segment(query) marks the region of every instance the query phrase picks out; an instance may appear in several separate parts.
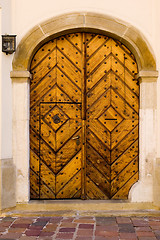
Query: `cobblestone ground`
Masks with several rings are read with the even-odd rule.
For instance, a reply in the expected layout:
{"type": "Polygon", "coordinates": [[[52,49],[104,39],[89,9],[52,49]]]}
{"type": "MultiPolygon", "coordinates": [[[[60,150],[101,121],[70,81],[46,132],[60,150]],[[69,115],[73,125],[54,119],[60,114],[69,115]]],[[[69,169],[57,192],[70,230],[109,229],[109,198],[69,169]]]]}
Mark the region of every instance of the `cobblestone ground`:
{"type": "Polygon", "coordinates": [[[37,240],[65,239],[88,240],[103,240],[107,239],[114,240],[123,240],[127,239],[136,240],[153,240],[160,239],[160,217],[7,217],[3,218],[0,218],[0,239],[6,239],[34,240],[39,239],[37,240]]]}

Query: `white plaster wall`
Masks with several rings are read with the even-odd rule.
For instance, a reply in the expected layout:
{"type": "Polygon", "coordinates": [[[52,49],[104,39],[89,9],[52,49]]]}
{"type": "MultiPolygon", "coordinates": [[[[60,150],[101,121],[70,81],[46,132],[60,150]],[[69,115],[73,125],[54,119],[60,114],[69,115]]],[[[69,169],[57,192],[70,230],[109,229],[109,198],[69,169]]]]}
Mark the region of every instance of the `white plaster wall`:
{"type": "MultiPolygon", "coordinates": [[[[0,159],[7,159],[12,158],[12,93],[11,95],[12,90],[12,86],[10,77],[10,73],[12,62],[12,60],[13,56],[11,55],[6,56],[6,54],[2,53],[1,48],[1,36],[0,39],[0,82],[1,86],[0,95],[0,102],[1,106],[0,111],[1,120],[0,124],[0,159]]],[[[13,0],[0,0],[1,13],[1,17],[0,22],[1,22],[0,31],[0,35],[3,34],[12,34],[12,28],[11,21],[12,23],[11,6],[11,1],[13,0]]]]}

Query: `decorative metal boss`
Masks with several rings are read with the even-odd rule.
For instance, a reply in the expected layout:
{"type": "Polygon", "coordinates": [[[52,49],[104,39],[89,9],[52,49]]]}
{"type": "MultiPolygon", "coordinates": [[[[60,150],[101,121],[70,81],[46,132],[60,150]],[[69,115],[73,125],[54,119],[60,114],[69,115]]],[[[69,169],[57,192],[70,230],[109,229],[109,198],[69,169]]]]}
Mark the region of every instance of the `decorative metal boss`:
{"type": "Polygon", "coordinates": [[[10,54],[11,54],[16,51],[16,35],[2,35],[2,52],[4,52],[7,54],[5,55],[10,54]]]}

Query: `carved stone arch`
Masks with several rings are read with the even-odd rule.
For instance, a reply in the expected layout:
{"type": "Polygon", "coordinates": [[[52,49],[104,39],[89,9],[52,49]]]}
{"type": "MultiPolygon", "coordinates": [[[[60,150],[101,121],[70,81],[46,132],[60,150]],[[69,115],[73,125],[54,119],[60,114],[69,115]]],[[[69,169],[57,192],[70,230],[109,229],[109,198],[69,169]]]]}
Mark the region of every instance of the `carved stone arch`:
{"type": "Polygon", "coordinates": [[[17,169],[17,185],[16,189],[17,195],[17,202],[29,201],[29,90],[29,80],[31,76],[29,71],[31,59],[39,46],[54,37],[73,32],[81,31],[101,33],[115,38],[120,41],[130,49],[134,55],[138,65],[139,73],[137,77],[140,81],[140,147],[140,166],[139,164],[140,177],[139,182],[133,186],[130,192],[130,200],[139,202],[148,201],[152,202],[154,194],[153,190],[154,188],[153,184],[156,153],[155,147],[156,143],[156,80],[158,76],[156,69],[156,61],[151,47],[141,32],[129,24],[116,18],[106,15],[91,13],[80,13],[72,13],[52,18],[36,26],[27,33],[18,45],[13,61],[13,71],[11,72],[11,76],[13,83],[13,159],[17,169]]]}

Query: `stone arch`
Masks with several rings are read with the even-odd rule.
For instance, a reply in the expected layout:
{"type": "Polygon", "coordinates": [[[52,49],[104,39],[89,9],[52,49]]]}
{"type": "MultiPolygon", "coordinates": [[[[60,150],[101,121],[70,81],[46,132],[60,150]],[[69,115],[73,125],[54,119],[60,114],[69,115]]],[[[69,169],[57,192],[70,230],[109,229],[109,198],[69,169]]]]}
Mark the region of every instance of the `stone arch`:
{"type": "Polygon", "coordinates": [[[29,32],[24,37],[18,45],[13,61],[13,71],[11,72],[11,76],[13,83],[13,139],[17,139],[13,143],[13,160],[17,168],[17,172],[22,173],[17,175],[17,185],[16,189],[17,195],[17,202],[29,201],[29,118],[29,79],[32,77],[29,71],[31,59],[36,51],[40,46],[42,44],[54,37],[73,32],[81,31],[102,33],[115,38],[120,41],[129,48],[136,58],[139,72],[137,77],[140,81],[140,90],[141,92],[140,99],[140,163],[139,167],[140,175],[139,182],[133,186],[130,192],[130,201],[144,202],[153,202],[154,190],[153,182],[156,153],[155,147],[156,143],[156,80],[158,76],[156,69],[156,61],[152,50],[149,44],[143,35],[135,28],[129,24],[118,19],[106,15],[91,13],[80,13],[72,13],[52,18],[36,26],[29,32]],[[148,95],[150,95],[150,99],[148,99],[148,95]]]}
{"type": "Polygon", "coordinates": [[[33,55],[39,46],[39,45],[53,37],[64,33],[77,31],[78,29],[82,31],[94,31],[103,33],[116,38],[129,48],[135,56],[139,67],[139,71],[143,70],[152,71],[156,70],[156,63],[154,55],[152,50],[144,36],[134,27],[125,22],[113,17],[105,15],[92,13],[74,13],[70,14],[67,14],[50,19],[36,26],[27,33],[21,41],[17,48],[13,61],[13,70],[18,71],[22,71],[29,70],[30,62],[33,55]]]}

